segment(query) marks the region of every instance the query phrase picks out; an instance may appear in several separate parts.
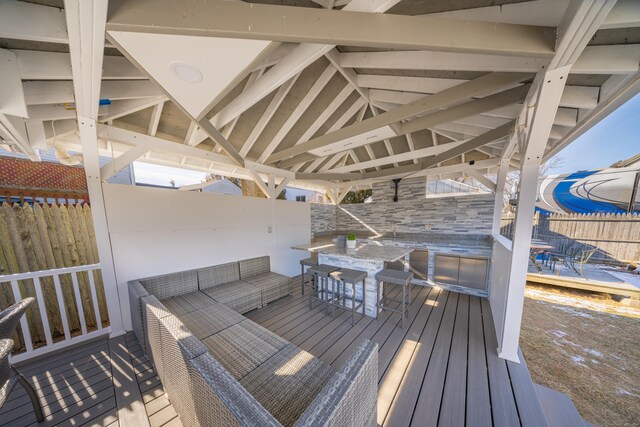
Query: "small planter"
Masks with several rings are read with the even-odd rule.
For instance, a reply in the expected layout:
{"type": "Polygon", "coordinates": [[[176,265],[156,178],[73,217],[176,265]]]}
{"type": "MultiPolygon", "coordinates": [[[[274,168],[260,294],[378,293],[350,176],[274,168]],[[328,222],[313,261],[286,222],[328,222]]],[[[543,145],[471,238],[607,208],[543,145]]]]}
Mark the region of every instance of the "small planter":
{"type": "Polygon", "coordinates": [[[356,247],[357,240],[347,240],[346,243],[346,247],[349,249],[355,249],[356,247]]]}

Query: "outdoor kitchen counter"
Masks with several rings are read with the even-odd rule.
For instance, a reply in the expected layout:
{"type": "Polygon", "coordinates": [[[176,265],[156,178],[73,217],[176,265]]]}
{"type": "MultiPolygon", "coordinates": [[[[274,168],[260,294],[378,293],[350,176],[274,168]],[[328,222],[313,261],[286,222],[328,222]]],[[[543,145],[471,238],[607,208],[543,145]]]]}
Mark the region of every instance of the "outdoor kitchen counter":
{"type": "Polygon", "coordinates": [[[394,262],[410,254],[413,249],[411,248],[390,245],[386,245],[378,243],[363,243],[357,244],[355,249],[340,248],[333,242],[321,242],[304,245],[294,246],[291,249],[302,250],[327,255],[338,255],[358,259],[394,262]]]}
{"type": "MultiPolygon", "coordinates": [[[[359,243],[355,249],[339,248],[335,243],[328,241],[303,245],[293,246],[292,249],[314,252],[318,254],[318,263],[332,265],[338,267],[366,271],[367,275],[364,288],[365,296],[365,315],[376,318],[378,311],[376,302],[381,298],[381,292],[378,296],[375,275],[384,268],[384,263],[396,261],[403,258],[407,258],[414,248],[412,248],[376,243],[359,243]]],[[[358,286],[356,290],[356,299],[361,300],[362,296],[362,286],[358,286]]],[[[379,290],[382,292],[382,285],[379,290]]]]}

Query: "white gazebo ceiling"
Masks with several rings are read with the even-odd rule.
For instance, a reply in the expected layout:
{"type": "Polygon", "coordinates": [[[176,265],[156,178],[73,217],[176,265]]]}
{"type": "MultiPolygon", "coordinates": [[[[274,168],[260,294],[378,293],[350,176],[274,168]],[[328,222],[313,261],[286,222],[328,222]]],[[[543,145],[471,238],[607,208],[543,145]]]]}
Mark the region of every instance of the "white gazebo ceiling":
{"type": "MultiPolygon", "coordinates": [[[[142,161],[247,177],[270,174],[310,188],[339,184],[360,186],[396,177],[462,174],[471,169],[484,174],[495,170],[538,72],[556,61],[566,26],[595,21],[598,27],[588,28],[589,42],[577,52],[570,49],[572,65],[549,136],[545,156],[550,157],[640,89],[640,1],[618,0],[611,10],[594,0],[504,1],[502,6],[491,6],[492,1],[344,0],[226,2],[166,0],[110,1],[100,98],[106,100],[99,110],[101,153],[116,156],[135,146],[142,161]]],[[[6,144],[37,159],[37,150],[48,146],[79,151],[65,16],[62,1],[0,2],[0,44],[3,99],[0,103],[0,133],[6,144]]],[[[512,167],[519,167],[518,152],[512,158],[512,167]]]]}

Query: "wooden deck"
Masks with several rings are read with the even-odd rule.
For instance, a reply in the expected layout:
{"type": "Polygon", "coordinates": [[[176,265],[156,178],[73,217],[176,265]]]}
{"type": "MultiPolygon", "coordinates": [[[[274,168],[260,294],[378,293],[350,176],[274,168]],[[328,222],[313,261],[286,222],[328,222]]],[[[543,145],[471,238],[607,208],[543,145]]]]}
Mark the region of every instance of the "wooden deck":
{"type": "Polygon", "coordinates": [[[143,354],[141,348],[133,334],[109,339],[105,337],[17,365],[19,370],[34,386],[40,398],[46,418],[42,424],[37,424],[29,399],[20,385],[16,385],[0,412],[0,426],[108,426],[153,426],[181,426],[180,421],[165,395],[158,377],[143,354]]]}
{"type": "Polygon", "coordinates": [[[552,271],[549,267],[541,265],[541,270],[539,270],[531,263],[529,263],[527,281],[537,283],[553,286],[584,290],[594,292],[607,293],[631,298],[633,300],[640,300],[640,289],[632,284],[625,282],[612,274],[595,265],[585,264],[582,277],[573,270],[563,265],[558,271],[552,271]]]}
{"type": "Polygon", "coordinates": [[[382,313],[378,319],[359,318],[353,327],[348,313],[342,312],[333,319],[322,312],[320,307],[309,311],[307,301],[299,291],[262,309],[249,313],[248,317],[336,368],[340,366],[362,340],[371,339],[379,344],[379,374],[378,423],[383,426],[482,426],[547,425],[526,365],[507,362],[497,357],[497,344],[488,301],[477,297],[426,287],[416,287],[409,322],[401,330],[399,314],[382,313]]]}
{"type": "MultiPolygon", "coordinates": [[[[266,327],[336,368],[340,366],[363,339],[371,339],[379,344],[379,374],[378,423],[383,426],[515,426],[545,426],[552,411],[540,404],[526,365],[507,362],[497,357],[495,336],[489,305],[485,299],[429,287],[416,287],[409,320],[404,329],[400,328],[399,315],[384,312],[376,319],[359,317],[352,328],[349,313],[338,311],[335,320],[324,314],[319,306],[309,311],[308,300],[299,291],[264,308],[248,313],[247,317],[266,327]]],[[[37,389],[47,418],[42,425],[151,426],[181,426],[180,422],[158,378],[133,335],[129,334],[112,339],[100,338],[65,351],[23,363],[19,368],[37,389]]],[[[16,386],[0,413],[0,426],[16,426],[37,425],[27,396],[20,386],[16,386]]],[[[391,297],[398,293],[397,288],[390,291],[391,297]]]]}

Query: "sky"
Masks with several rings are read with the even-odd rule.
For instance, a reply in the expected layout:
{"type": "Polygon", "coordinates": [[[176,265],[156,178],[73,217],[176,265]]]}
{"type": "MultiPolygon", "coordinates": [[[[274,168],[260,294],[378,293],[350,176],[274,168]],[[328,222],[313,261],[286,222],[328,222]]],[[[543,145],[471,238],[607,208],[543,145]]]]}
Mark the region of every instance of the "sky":
{"type": "Polygon", "coordinates": [[[174,179],[176,187],[180,187],[188,185],[200,183],[205,179],[206,173],[171,167],[138,162],[134,162],[134,174],[138,183],[144,183],[156,185],[171,186],[170,181],[174,179]]]}
{"type": "MultiPolygon", "coordinates": [[[[588,170],[604,168],[608,167],[617,161],[628,158],[640,152],[640,94],[638,94],[584,134],[577,139],[558,154],[561,160],[557,166],[549,169],[548,175],[570,173],[581,170],[588,170]]],[[[134,167],[137,182],[169,186],[171,179],[175,180],[177,187],[199,183],[205,178],[205,173],[164,166],[135,162],[134,167]]]]}
{"type": "Polygon", "coordinates": [[[562,162],[556,167],[549,170],[548,174],[558,174],[569,173],[581,170],[589,170],[609,167],[617,161],[626,159],[640,152],[640,93],[620,107],[564,149],[558,153],[562,162]]]}

